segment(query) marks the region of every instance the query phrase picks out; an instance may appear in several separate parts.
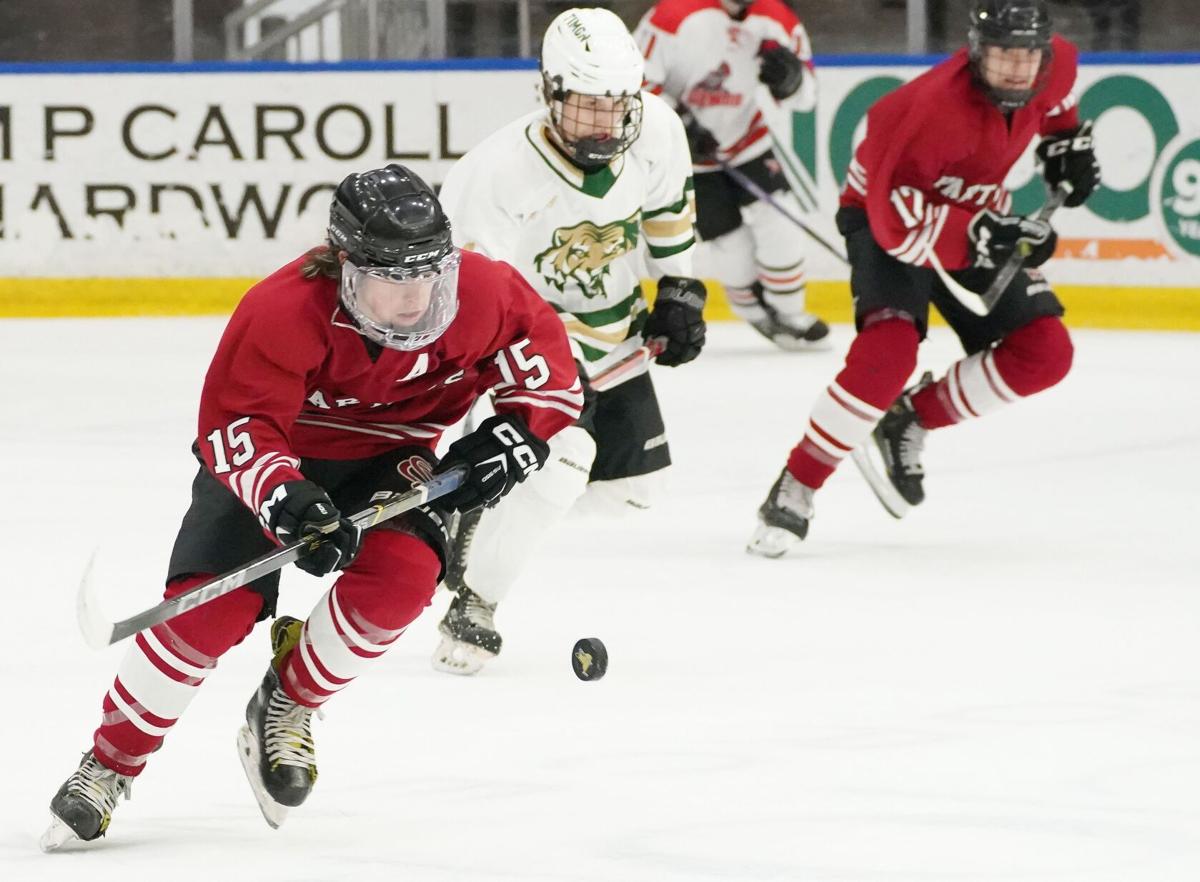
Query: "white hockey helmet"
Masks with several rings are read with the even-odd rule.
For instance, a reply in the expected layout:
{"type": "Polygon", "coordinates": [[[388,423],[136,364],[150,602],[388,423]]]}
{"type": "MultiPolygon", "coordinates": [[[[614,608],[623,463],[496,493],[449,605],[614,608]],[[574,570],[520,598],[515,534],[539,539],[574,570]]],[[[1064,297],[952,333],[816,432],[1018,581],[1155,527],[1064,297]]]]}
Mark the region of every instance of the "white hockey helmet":
{"type": "Polygon", "coordinates": [[[576,163],[585,169],[603,167],[628,148],[640,134],[642,110],[640,91],[644,74],[644,59],[634,39],[619,17],[609,10],[597,8],[577,8],[564,11],[551,22],[543,39],[540,66],[543,82],[543,96],[548,108],[552,127],[561,145],[576,163]]]}

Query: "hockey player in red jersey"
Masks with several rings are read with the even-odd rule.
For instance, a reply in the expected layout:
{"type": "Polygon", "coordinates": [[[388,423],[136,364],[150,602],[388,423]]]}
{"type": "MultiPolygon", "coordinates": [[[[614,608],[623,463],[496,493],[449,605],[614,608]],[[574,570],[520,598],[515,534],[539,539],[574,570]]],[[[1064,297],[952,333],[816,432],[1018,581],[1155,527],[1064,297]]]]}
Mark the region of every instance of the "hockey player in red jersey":
{"type": "Polygon", "coordinates": [[[1057,236],[1047,221],[1010,215],[1011,198],[1002,182],[1035,136],[1047,186],[1069,191],[1065,206],[1080,206],[1100,182],[1088,127],[1079,125],[1074,90],[1078,50],[1053,32],[1045,0],[978,0],[972,13],[968,47],[877,102],[868,112],[866,136],[850,164],[836,222],[848,245],[857,332],[842,370],[814,404],[806,431],[759,511],[759,523],[748,550],[775,558],[805,536],[814,513],[813,496],[846,455],[863,443],[876,445],[894,489],[911,506],[924,500],[921,453],[926,433],[986,414],[1059,383],[1071,366],[1072,345],[1061,319],[1064,309],[1037,268],[1053,254],[1057,236]],[[918,344],[925,337],[930,302],[943,315],[967,352],[942,378],[903,389],[915,368],[918,344]],[[972,291],[983,291],[1015,250],[1027,255],[1024,266],[988,315],[978,316],[955,298],[942,276],[972,291]]]}
{"type": "Polygon", "coordinates": [[[828,325],[806,310],[804,235],[778,209],[752,195],[723,170],[733,166],[794,215],[802,213],[772,146],[766,117],[814,107],[816,86],[808,35],[796,15],[782,0],[662,0],[643,17],[636,34],[646,59],[646,87],[676,107],[686,124],[693,159],[698,231],[701,241],[696,258],[696,275],[719,279],[735,312],[782,349],[795,350],[826,344],[828,325]]]}
{"type": "MultiPolygon", "coordinates": [[[[245,770],[263,814],[273,827],[306,798],[317,776],[311,714],[379,658],[429,603],[447,560],[447,521],[452,513],[492,504],[545,462],[548,438],[578,419],[584,398],[562,322],[511,266],[454,248],[448,221],[430,187],[405,167],[393,165],[344,179],[332,201],[327,245],[296,259],[249,290],[229,321],[203,383],[196,451],[201,464],[169,565],[165,597],[173,597],[278,545],[316,534],[324,541],[296,565],[314,575],[342,572],[304,622],[282,616],[271,625],[272,661],[248,705],[238,744],[245,770]],[[453,466],[467,466],[466,476],[455,491],[363,534],[341,512],[355,513],[383,494],[404,491],[453,466]],[[492,389],[496,414],[452,445],[439,464],[432,452],[444,429],[462,418],[485,390],[492,389]]],[[[174,725],[222,654],[245,638],[257,622],[276,615],[277,572],[136,635],[103,702],[103,714],[91,748],[51,801],[52,824],[42,842],[44,849],[104,835],[116,803],[174,725]]]]}

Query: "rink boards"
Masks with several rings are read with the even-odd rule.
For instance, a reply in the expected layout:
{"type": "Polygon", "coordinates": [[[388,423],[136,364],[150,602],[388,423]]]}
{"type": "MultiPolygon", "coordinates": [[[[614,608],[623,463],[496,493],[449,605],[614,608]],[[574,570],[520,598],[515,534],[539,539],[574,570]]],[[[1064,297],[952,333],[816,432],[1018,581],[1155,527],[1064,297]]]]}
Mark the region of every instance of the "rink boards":
{"type": "MultiPolygon", "coordinates": [[[[0,66],[5,98],[0,99],[0,273],[0,316],[160,315],[226,313],[250,284],[321,240],[332,186],[347,173],[392,162],[407,164],[437,183],[457,157],[498,127],[536,106],[536,72],[527,60],[483,60],[474,62],[368,63],[301,65],[259,64],[0,66]]],[[[1092,58],[1080,71],[1081,112],[1093,119],[1106,186],[1084,208],[1059,214],[1060,249],[1047,271],[1078,326],[1200,329],[1200,108],[1191,100],[1200,56],[1129,56],[1092,58]]],[[[831,212],[867,107],[881,95],[925,68],[910,58],[821,58],[818,111],[770,121],[810,223],[836,242],[831,212]]],[[[845,267],[815,247],[809,253],[811,307],[837,321],[850,317],[845,267]]],[[[1008,180],[1018,210],[1033,211],[1041,201],[1041,185],[1027,153],[1008,180]]],[[[719,291],[710,310],[713,320],[730,317],[719,291]]]]}

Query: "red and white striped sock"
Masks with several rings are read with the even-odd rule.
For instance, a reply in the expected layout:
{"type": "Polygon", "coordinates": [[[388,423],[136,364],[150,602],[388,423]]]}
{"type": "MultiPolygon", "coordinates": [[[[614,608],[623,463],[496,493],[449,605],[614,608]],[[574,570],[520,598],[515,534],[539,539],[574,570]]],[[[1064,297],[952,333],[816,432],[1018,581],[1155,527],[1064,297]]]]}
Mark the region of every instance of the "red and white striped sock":
{"type": "Polygon", "coordinates": [[[280,670],[283,689],[294,701],[309,707],[318,707],[362,673],[373,660],[380,657],[429,603],[436,586],[441,564],[435,552],[421,540],[409,534],[383,529],[369,533],[354,564],[318,602],[305,623],[299,645],[287,655],[280,670]]]}
{"type": "MultiPolygon", "coordinates": [[[[244,588],[238,590],[137,635],[123,658],[114,681],[104,699],[102,721],[93,738],[95,754],[103,765],[127,776],[140,774],[150,753],[156,750],[193,698],[222,653],[241,641],[252,629],[262,603],[261,596],[244,588]]],[[[211,577],[199,575],[171,583],[164,595],[169,599],[211,577]]]]}
{"type": "Polygon", "coordinates": [[[792,450],[787,465],[789,472],[801,483],[813,489],[820,488],[846,455],[866,440],[885,411],[902,391],[905,383],[915,367],[919,336],[913,324],[905,319],[890,318],[866,326],[854,340],[847,355],[845,366],[833,382],[816,400],[802,441],[792,450]]]}
{"type": "Polygon", "coordinates": [[[913,405],[924,428],[933,429],[984,416],[1018,400],[1053,386],[1067,375],[1072,361],[1073,349],[1067,330],[1058,317],[1042,317],[1011,333],[994,348],[968,356],[952,365],[945,376],[913,396],[913,405]]]}

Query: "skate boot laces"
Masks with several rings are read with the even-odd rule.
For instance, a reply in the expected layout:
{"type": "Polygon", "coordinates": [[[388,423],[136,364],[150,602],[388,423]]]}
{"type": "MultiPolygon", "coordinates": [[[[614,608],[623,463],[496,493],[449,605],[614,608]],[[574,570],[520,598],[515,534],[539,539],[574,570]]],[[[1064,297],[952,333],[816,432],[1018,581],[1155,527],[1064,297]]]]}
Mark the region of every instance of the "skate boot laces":
{"type": "Polygon", "coordinates": [[[910,400],[905,399],[905,415],[906,421],[898,436],[898,448],[897,452],[900,469],[904,474],[914,476],[923,475],[923,467],[921,461],[921,456],[928,431],[921,426],[910,400]]]}
{"type": "MultiPolygon", "coordinates": [[[[315,710],[295,702],[278,686],[273,689],[269,700],[264,722],[265,752],[272,769],[285,765],[315,769],[315,745],[311,730],[311,719],[315,710]]],[[[320,711],[316,711],[319,718],[324,718],[320,711]]]]}
{"type": "Polygon", "coordinates": [[[89,753],[84,761],[68,779],[66,787],[68,795],[80,799],[99,812],[103,820],[101,829],[102,833],[122,793],[128,801],[131,795],[132,777],[122,775],[102,765],[93,754],[89,753]]]}
{"type": "Polygon", "coordinates": [[[774,505],[807,520],[812,520],[815,512],[813,503],[814,491],[810,488],[796,480],[792,475],[785,470],[778,483],[776,491],[773,495],[772,501],[774,505]]]}
{"type": "Polygon", "coordinates": [[[494,620],[494,613],[496,609],[496,604],[489,603],[469,589],[464,589],[460,595],[463,599],[462,607],[464,616],[473,626],[491,631],[495,631],[494,620]]]}

